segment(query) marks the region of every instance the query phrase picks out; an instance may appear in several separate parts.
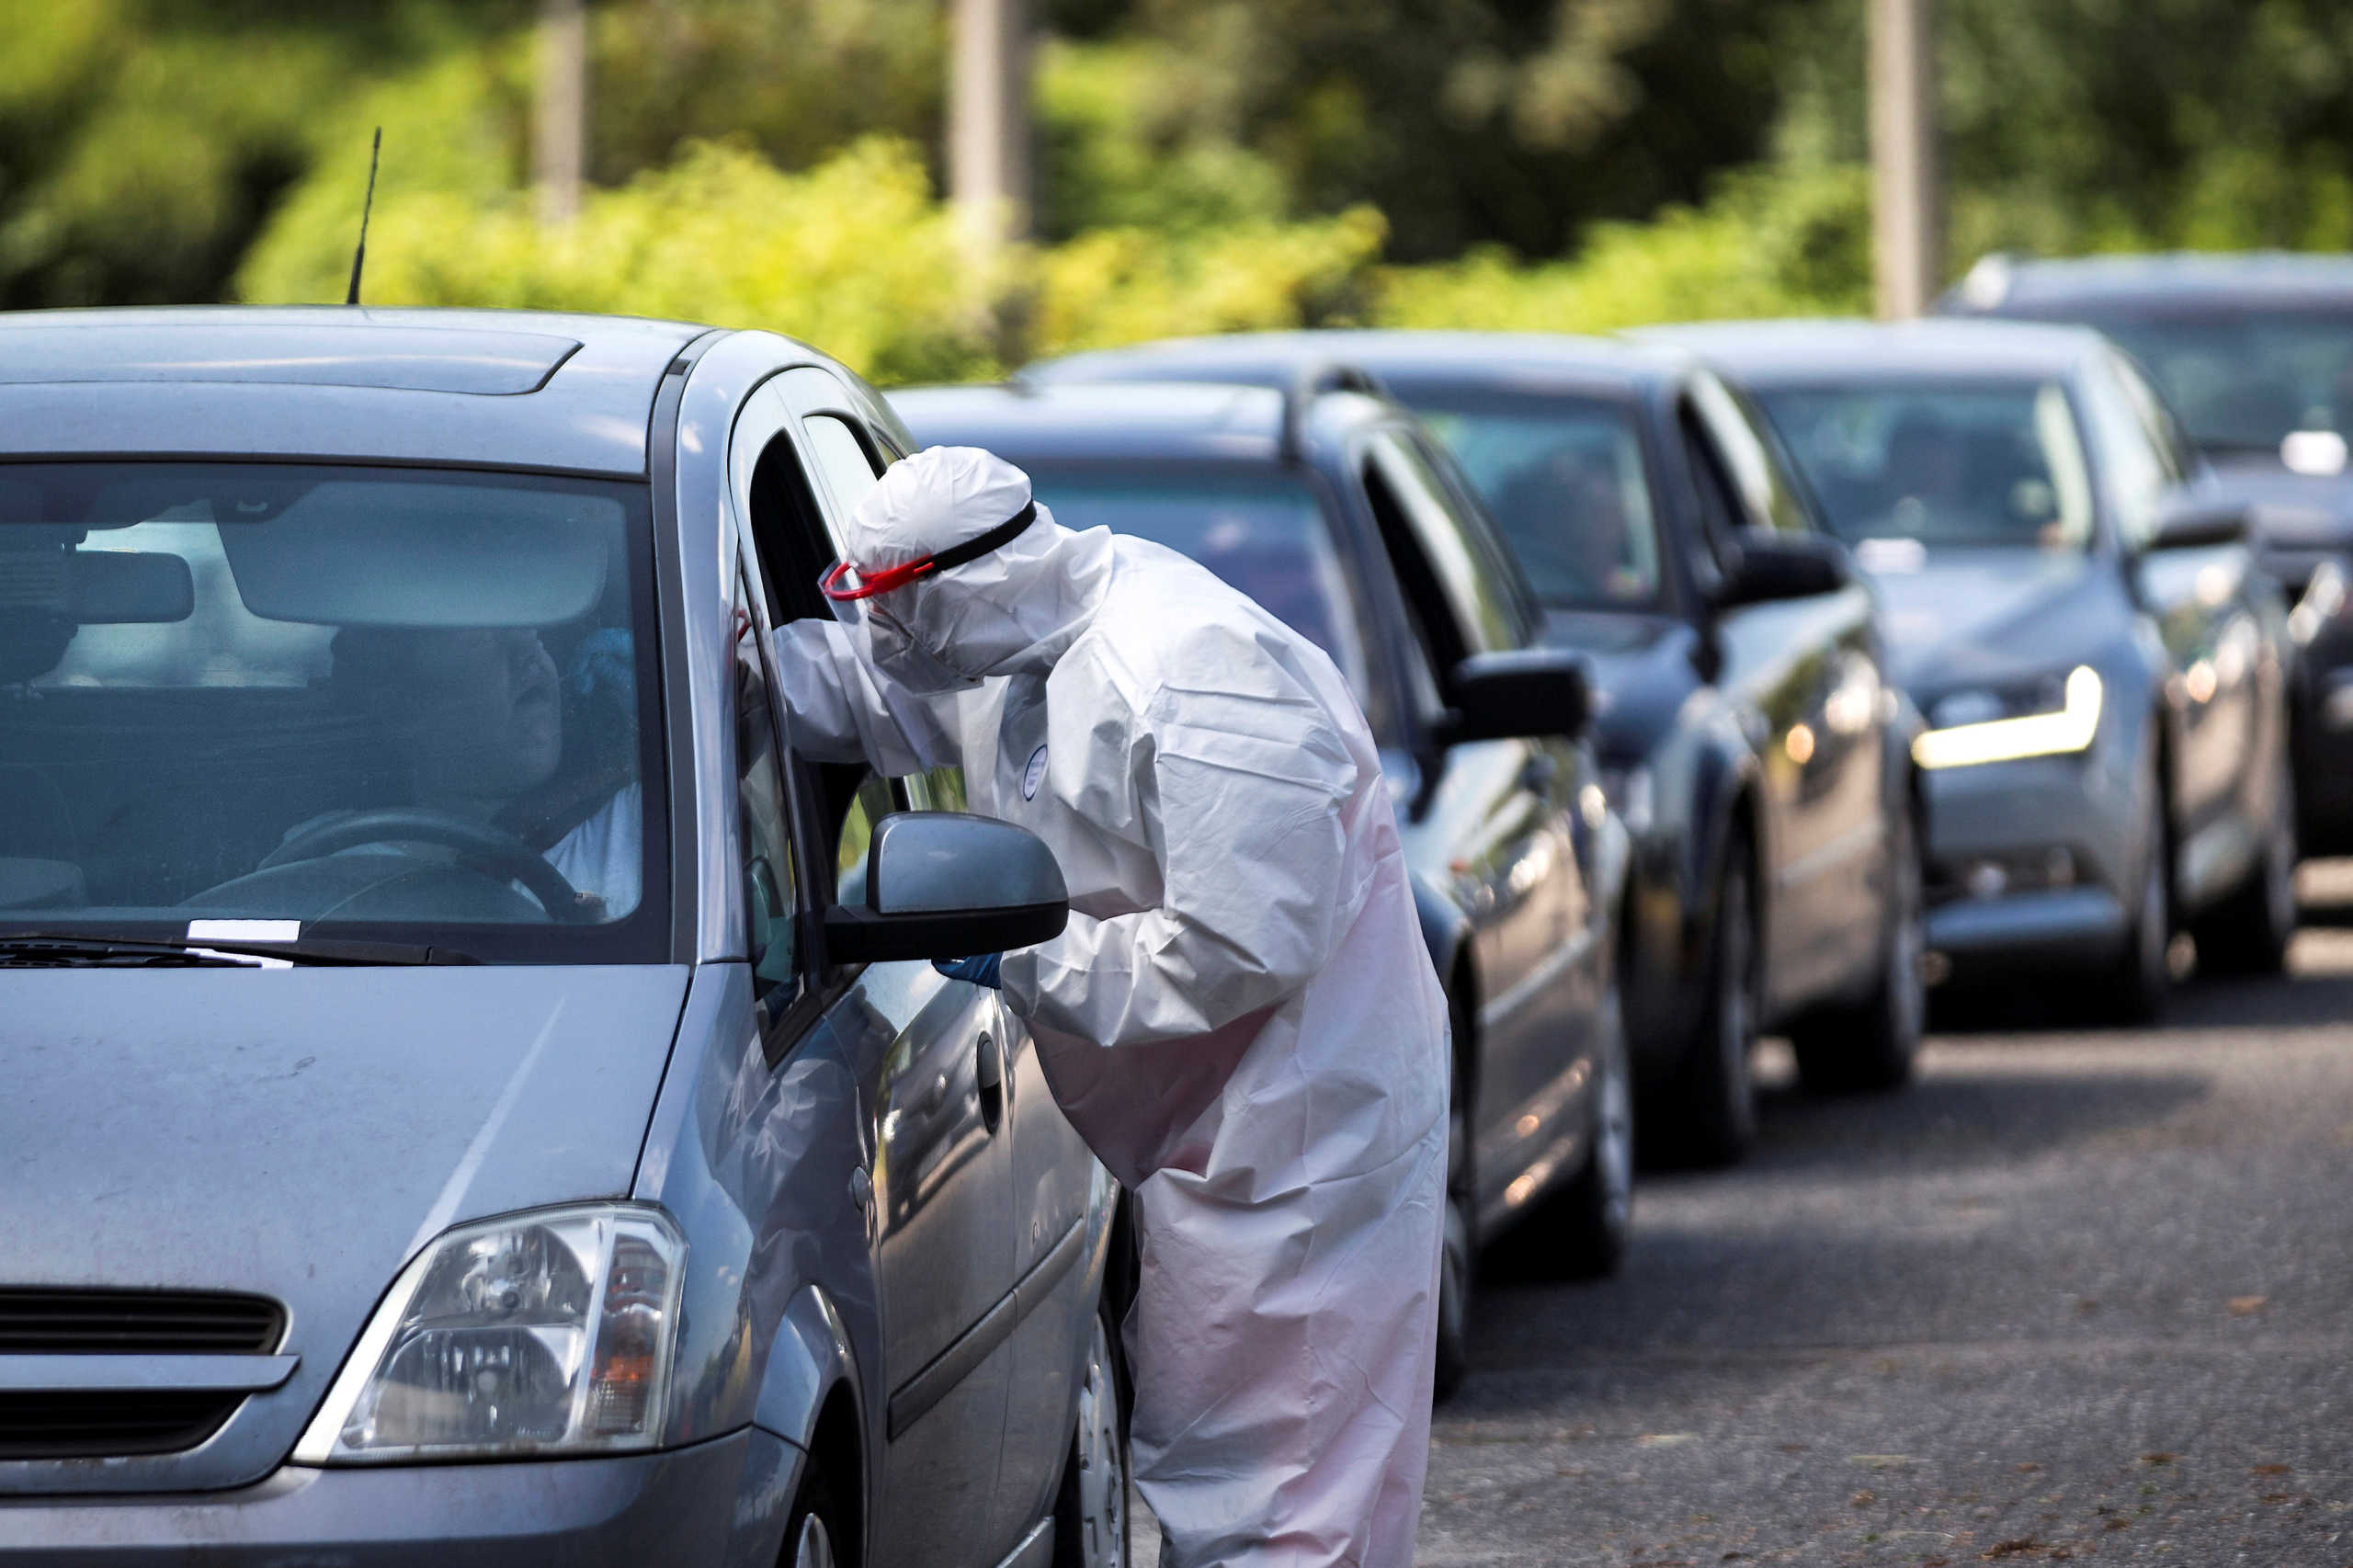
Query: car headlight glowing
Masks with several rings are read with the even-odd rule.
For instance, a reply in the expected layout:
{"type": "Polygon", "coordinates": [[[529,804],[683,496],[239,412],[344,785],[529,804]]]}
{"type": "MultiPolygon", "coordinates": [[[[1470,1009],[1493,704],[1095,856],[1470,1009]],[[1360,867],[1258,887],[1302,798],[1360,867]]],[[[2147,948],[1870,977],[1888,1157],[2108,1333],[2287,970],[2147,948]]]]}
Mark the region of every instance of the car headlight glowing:
{"type": "Polygon", "coordinates": [[[1934,769],[2082,752],[2089,747],[2097,731],[2103,695],[2101,679],[2090,667],[2078,665],[2067,675],[2057,703],[2042,710],[2006,717],[1979,716],[2003,710],[2003,704],[1989,693],[1961,693],[1938,703],[1933,711],[1939,727],[1920,734],[1913,744],[1914,761],[1922,768],[1934,769]]]}
{"type": "Polygon", "coordinates": [[[359,1463],[522,1453],[608,1452],[653,1447],[658,1437],[676,1331],[685,1246],[674,1222],[657,1209],[596,1204],[539,1211],[460,1227],[437,1239],[404,1270],[381,1306],[293,1454],[301,1463],[359,1463]]]}

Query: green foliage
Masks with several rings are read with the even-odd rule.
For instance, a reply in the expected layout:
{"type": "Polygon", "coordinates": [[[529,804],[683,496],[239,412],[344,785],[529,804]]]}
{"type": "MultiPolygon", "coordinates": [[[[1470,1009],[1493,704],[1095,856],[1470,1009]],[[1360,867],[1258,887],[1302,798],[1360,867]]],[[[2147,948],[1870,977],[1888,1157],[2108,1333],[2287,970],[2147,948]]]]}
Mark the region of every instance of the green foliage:
{"type": "MultiPolygon", "coordinates": [[[[992,367],[988,291],[968,275],[949,214],[932,200],[921,162],[904,142],[870,138],[803,174],[783,174],[750,149],[724,143],[690,143],[676,162],[617,189],[592,191],[574,222],[552,233],[539,223],[526,194],[381,190],[369,240],[366,297],[372,303],[544,309],[649,315],[766,328],[810,340],[881,381],[938,380],[983,373],[992,367]]],[[[338,299],[348,263],[348,219],[318,233],[275,233],[240,285],[244,298],[258,301],[338,299]]]]}
{"type": "Polygon", "coordinates": [[[1483,250],[1455,263],[1389,269],[1381,278],[1377,318],[1381,325],[1592,333],[1660,321],[1853,312],[1870,307],[1868,174],[1847,165],[1794,176],[1766,168],[1742,171],[1700,209],[1669,208],[1652,222],[1597,224],[1573,259],[1529,267],[1517,267],[1500,250],[1483,250]]]}

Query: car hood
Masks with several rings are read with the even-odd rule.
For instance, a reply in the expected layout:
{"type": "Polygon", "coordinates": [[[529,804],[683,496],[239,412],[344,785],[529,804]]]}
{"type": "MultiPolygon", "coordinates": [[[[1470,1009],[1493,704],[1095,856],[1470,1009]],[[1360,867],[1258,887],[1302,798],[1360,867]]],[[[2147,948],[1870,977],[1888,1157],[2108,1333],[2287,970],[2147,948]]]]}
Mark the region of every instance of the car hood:
{"type": "MultiPolygon", "coordinates": [[[[68,1470],[44,1478],[51,1488],[122,1490],[234,1484],[265,1473],[286,1456],[376,1302],[406,1260],[437,1232],[461,1221],[544,1203],[627,1194],[675,1032],[688,971],[683,967],[478,967],[14,971],[0,976],[0,1234],[7,1240],[0,1283],[188,1288],[263,1293],[287,1308],[286,1346],[301,1362],[285,1387],[253,1399],[215,1439],[187,1454],[68,1470]]],[[[42,1465],[0,1465],[0,1492],[39,1485],[42,1465]]]]}
{"type": "Polygon", "coordinates": [[[1916,699],[1961,686],[2044,672],[2054,660],[2083,657],[2113,630],[2120,628],[2121,590],[2112,567],[2099,557],[2032,549],[1966,547],[1933,551],[1915,569],[1874,572],[1893,675],[1916,699]]]}
{"type": "Polygon", "coordinates": [[[1648,756],[1663,733],[1675,722],[1677,713],[1698,680],[1692,659],[1694,634],[1685,623],[1668,617],[1621,612],[1552,609],[1547,614],[1542,635],[1547,645],[1574,651],[1586,658],[1596,699],[1592,733],[1597,754],[1610,766],[1631,766],[1648,756]]]}

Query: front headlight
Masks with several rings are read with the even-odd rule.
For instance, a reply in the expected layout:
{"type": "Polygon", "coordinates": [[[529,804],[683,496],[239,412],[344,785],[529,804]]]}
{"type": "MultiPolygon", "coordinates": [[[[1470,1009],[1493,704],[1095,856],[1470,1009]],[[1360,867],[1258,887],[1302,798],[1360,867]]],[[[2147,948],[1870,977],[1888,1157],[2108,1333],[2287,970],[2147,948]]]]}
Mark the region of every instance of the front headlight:
{"type": "Polygon", "coordinates": [[[1913,745],[1914,759],[1920,767],[1933,769],[2082,752],[2089,747],[2097,733],[2103,698],[2101,680],[2092,668],[2081,665],[2071,671],[2055,693],[2007,699],[1992,692],[1973,691],[1952,694],[1933,706],[1930,718],[1938,726],[1917,736],[1913,745]]]}
{"type": "Polygon", "coordinates": [[[293,1454],[296,1462],[316,1464],[540,1453],[602,1452],[651,1448],[658,1437],[676,1333],[685,1246],[674,1222],[657,1209],[609,1204],[548,1210],[460,1227],[426,1247],[394,1283],[293,1454]]]}

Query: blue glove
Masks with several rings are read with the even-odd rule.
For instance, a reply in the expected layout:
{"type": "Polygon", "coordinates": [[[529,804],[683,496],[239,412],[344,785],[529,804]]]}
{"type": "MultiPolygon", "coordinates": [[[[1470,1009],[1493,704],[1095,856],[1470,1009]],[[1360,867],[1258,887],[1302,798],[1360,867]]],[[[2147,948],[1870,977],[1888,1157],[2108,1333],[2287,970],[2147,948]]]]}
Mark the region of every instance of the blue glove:
{"type": "Polygon", "coordinates": [[[1000,973],[1001,953],[990,953],[954,960],[934,960],[933,966],[938,972],[950,978],[967,982],[994,990],[1001,989],[1000,973]]]}
{"type": "Polygon", "coordinates": [[[604,628],[590,633],[575,650],[565,676],[566,685],[576,697],[586,698],[600,690],[609,691],[624,711],[635,714],[633,638],[628,629],[604,628]]]}

